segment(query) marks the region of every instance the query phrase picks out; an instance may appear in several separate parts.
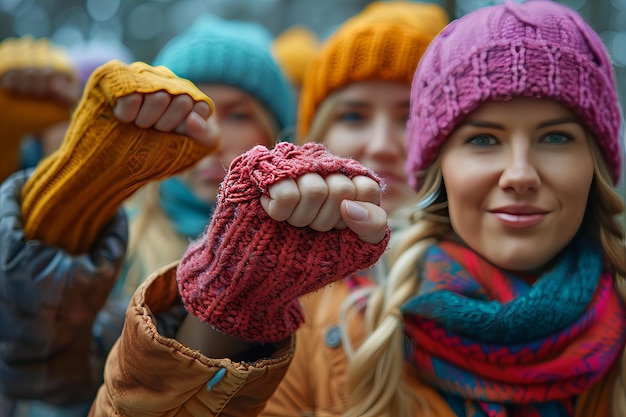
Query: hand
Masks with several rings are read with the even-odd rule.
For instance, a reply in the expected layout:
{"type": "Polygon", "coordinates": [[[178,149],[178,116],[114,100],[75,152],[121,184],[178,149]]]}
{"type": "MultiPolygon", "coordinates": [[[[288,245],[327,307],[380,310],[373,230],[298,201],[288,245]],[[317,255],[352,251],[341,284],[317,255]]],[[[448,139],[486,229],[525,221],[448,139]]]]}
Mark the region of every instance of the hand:
{"type": "Polygon", "coordinates": [[[293,333],[305,319],[298,299],[358,270],[369,268],[382,256],[389,239],[386,214],[377,204],[380,199],[380,184],[375,174],[356,161],[331,154],[319,143],[308,143],[300,147],[282,141],[271,150],[258,145],[233,160],[223,182],[217,204],[210,223],[203,235],[189,246],[177,269],[178,289],[188,312],[219,331],[245,340],[263,343],[279,341],[293,333]]]}
{"type": "Polygon", "coordinates": [[[162,132],[174,132],[187,136],[208,147],[214,147],[219,135],[219,129],[215,120],[211,117],[211,110],[208,104],[202,101],[194,102],[192,98],[186,94],[172,95],[164,91],[159,91],[152,93],[133,93],[117,99],[113,109],[113,116],[123,122],[132,123],[141,128],[153,128],[162,132]]]}
{"type": "Polygon", "coordinates": [[[77,104],[81,91],[78,79],[75,77],[71,77],[64,71],[55,71],[54,69],[46,67],[28,67],[30,68],[10,69],[0,76],[0,88],[12,96],[19,97],[26,99],[36,99],[51,100],[67,107],[72,107],[77,104]]]}
{"type": "Polygon", "coordinates": [[[357,234],[364,242],[376,244],[380,242],[385,236],[387,224],[387,214],[379,205],[381,197],[381,189],[377,182],[367,176],[356,176],[352,179],[342,174],[331,174],[324,178],[316,173],[307,173],[295,179],[285,179],[269,187],[269,196],[261,196],[261,205],[270,217],[277,221],[285,221],[294,226],[299,227],[308,226],[314,230],[324,232],[333,229],[343,229],[347,227],[357,234]]]}

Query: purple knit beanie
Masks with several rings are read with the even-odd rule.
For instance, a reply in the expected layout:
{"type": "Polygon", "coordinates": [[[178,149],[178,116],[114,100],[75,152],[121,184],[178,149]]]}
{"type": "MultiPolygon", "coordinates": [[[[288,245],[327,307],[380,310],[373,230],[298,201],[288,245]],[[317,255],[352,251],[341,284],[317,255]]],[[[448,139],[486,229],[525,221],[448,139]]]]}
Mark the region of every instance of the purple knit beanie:
{"type": "Polygon", "coordinates": [[[435,159],[444,141],[466,115],[474,110],[482,103],[490,100],[505,101],[517,96],[554,99],[570,109],[587,127],[597,142],[608,165],[614,184],[619,181],[621,166],[621,150],[619,140],[621,116],[613,70],[608,54],[600,38],[588,24],[573,10],[549,0],[531,0],[521,4],[508,0],[503,4],[481,8],[450,23],[430,44],[417,69],[413,80],[411,96],[411,112],[407,129],[408,151],[407,169],[412,187],[417,188],[420,175],[435,159]]]}

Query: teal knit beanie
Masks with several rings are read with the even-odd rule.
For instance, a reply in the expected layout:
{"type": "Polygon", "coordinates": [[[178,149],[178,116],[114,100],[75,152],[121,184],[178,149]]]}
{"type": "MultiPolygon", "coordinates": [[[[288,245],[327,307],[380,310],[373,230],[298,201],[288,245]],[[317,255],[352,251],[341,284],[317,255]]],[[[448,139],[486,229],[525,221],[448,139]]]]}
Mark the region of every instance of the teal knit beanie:
{"type": "Polygon", "coordinates": [[[239,88],[252,96],[268,109],[275,119],[280,130],[291,129],[295,124],[295,98],[290,85],[271,53],[272,36],[267,29],[257,23],[222,19],[211,15],[203,15],[189,28],[169,41],[158,53],[152,65],[165,65],[178,76],[196,83],[216,83],[229,85],[239,88]]]}

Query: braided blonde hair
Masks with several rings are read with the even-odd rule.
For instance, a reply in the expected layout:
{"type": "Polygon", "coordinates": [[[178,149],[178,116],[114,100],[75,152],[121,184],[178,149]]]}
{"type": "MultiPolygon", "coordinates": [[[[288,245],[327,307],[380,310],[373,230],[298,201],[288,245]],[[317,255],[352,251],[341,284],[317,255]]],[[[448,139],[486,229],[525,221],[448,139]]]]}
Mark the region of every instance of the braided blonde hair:
{"type": "MultiPolygon", "coordinates": [[[[424,201],[438,194],[433,203],[424,208],[416,207],[412,215],[412,225],[394,237],[388,257],[389,271],[385,282],[368,290],[365,308],[366,340],[354,351],[349,344],[346,348],[349,359],[347,379],[348,407],[345,417],[369,416],[402,417],[428,416],[430,412],[425,400],[403,383],[404,368],[403,321],[398,309],[417,292],[422,277],[416,276],[416,267],[428,246],[443,239],[452,238],[453,234],[447,210],[447,203],[439,161],[435,161],[425,173],[417,201],[424,201]]],[[[626,301],[626,263],[623,226],[615,218],[624,211],[624,204],[619,195],[611,185],[611,177],[595,141],[590,141],[595,166],[594,179],[583,226],[599,237],[605,257],[606,267],[614,274],[616,286],[626,301]]],[[[626,392],[626,366],[623,366],[615,385],[612,402],[614,410],[623,408],[626,392]]],[[[342,307],[342,326],[348,325],[345,312],[357,305],[364,293],[351,296],[342,307]]],[[[622,363],[626,363],[626,354],[622,354],[622,363]]]]}

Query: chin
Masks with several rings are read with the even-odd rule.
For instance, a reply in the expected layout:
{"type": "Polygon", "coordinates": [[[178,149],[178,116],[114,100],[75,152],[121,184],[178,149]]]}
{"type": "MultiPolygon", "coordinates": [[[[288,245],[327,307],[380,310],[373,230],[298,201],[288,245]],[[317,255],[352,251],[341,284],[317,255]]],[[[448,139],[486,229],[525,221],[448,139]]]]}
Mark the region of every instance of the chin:
{"type": "Polygon", "coordinates": [[[489,261],[498,267],[508,271],[529,274],[539,274],[549,269],[552,265],[552,258],[546,259],[543,258],[537,259],[537,256],[530,255],[526,256],[522,255],[520,257],[519,252],[511,257],[514,259],[499,259],[491,260],[489,261]]]}

